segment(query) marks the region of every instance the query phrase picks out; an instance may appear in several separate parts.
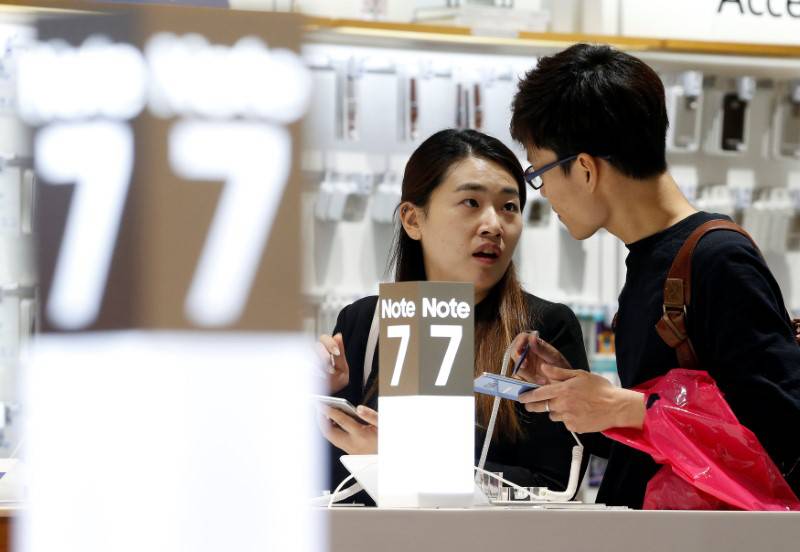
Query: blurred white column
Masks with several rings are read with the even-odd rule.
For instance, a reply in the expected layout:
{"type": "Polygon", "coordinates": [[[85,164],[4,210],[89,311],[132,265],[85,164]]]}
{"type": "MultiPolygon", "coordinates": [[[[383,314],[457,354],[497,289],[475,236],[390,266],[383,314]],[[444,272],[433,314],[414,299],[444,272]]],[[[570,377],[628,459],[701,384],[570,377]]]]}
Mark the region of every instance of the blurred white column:
{"type": "Polygon", "coordinates": [[[25,457],[31,474],[28,506],[18,532],[19,552],[203,551],[321,551],[325,545],[322,518],[308,507],[308,500],[317,486],[320,454],[315,448],[314,410],[305,399],[313,387],[311,344],[297,334],[220,334],[165,332],[106,332],[41,337],[35,342],[27,367],[26,403],[30,411],[25,457]]]}

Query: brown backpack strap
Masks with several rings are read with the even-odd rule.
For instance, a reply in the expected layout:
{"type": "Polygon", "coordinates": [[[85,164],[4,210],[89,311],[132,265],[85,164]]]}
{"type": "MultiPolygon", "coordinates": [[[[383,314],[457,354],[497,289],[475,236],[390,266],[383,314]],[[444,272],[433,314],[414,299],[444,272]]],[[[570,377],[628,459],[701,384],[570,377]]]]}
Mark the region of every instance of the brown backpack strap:
{"type": "Polygon", "coordinates": [[[687,310],[691,300],[691,262],[693,253],[700,239],[708,233],[717,230],[727,230],[737,232],[745,236],[755,245],[754,241],[744,229],[732,222],[725,220],[712,220],[701,225],[692,232],[678,252],[672,264],[664,285],[663,315],[656,325],[656,329],[659,335],[668,346],[675,349],[680,367],[689,368],[699,368],[697,357],[688,335],[686,322],[687,310]]]}

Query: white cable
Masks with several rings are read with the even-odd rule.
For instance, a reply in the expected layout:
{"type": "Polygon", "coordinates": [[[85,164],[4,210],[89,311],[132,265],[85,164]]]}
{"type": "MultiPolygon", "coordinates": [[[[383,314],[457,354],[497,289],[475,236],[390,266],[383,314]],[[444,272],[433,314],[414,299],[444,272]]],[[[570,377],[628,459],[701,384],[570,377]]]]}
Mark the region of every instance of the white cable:
{"type": "Polygon", "coordinates": [[[338,495],[324,495],[310,499],[311,506],[327,506],[332,496],[333,496],[334,502],[339,502],[352,496],[364,489],[357,483],[340,492],[338,495]]]}
{"type": "Polygon", "coordinates": [[[578,484],[580,477],[580,472],[584,448],[581,446],[575,446],[572,450],[572,460],[570,468],[570,473],[566,489],[562,492],[553,491],[549,489],[545,489],[541,494],[536,496],[537,499],[542,499],[549,502],[570,502],[576,493],[578,484]]]}
{"type": "MultiPolygon", "coordinates": [[[[473,468],[477,471],[485,474],[499,481],[520,492],[532,502],[570,502],[577,492],[584,447],[579,445],[572,448],[572,460],[570,468],[570,473],[567,486],[565,490],[561,492],[544,489],[533,494],[529,490],[514,483],[494,473],[478,467],[473,468]]],[[[573,432],[573,437],[577,438],[573,432]]]]}
{"type": "Polygon", "coordinates": [[[344,479],[337,487],[334,493],[317,497],[310,499],[311,506],[321,506],[326,505],[330,507],[332,503],[339,502],[348,498],[349,498],[364,489],[359,483],[355,483],[355,484],[342,491],[339,491],[342,485],[354,477],[351,475],[344,479]]]}
{"type": "Polygon", "coordinates": [[[349,481],[367,469],[372,468],[378,462],[376,461],[363,466],[349,475],[349,476],[342,480],[331,495],[325,495],[311,499],[312,505],[321,505],[328,501],[327,507],[331,508],[334,503],[349,498],[364,489],[359,483],[354,484],[343,491],[341,491],[342,487],[349,481]]]}
{"type": "Polygon", "coordinates": [[[492,436],[499,408],[500,397],[495,397],[493,403],[490,419],[488,424],[480,458],[478,466],[481,470],[485,465],[492,436]]]}
{"type": "MultiPolygon", "coordinates": [[[[492,411],[486,432],[481,454],[477,468],[482,471],[484,469],[492,437],[501,399],[497,396],[495,396],[493,403],[492,411]]],[[[504,354],[500,372],[500,375],[505,376],[507,371],[507,367],[510,360],[511,351],[513,347],[513,343],[508,346],[504,354]]]]}
{"type": "MultiPolygon", "coordinates": [[[[327,508],[331,509],[335,502],[339,500],[337,496],[345,483],[354,478],[354,474],[351,474],[343,480],[336,488],[330,497],[327,508]]],[[[357,486],[358,484],[357,482],[353,487],[357,486]]],[[[347,489],[350,490],[352,487],[347,489]]]]}
{"type": "Polygon", "coordinates": [[[475,465],[474,469],[479,472],[491,477],[501,482],[518,491],[520,491],[530,498],[534,498],[533,497],[530,491],[504,478],[496,473],[488,471],[475,465]]]}
{"type": "MultiPolygon", "coordinates": [[[[576,493],[579,481],[584,448],[581,442],[573,431],[569,431],[577,445],[572,448],[572,458],[567,486],[565,490],[561,492],[545,489],[534,495],[526,489],[484,469],[499,407],[500,397],[496,396],[493,402],[493,407],[486,433],[479,462],[475,469],[480,472],[487,474],[519,491],[532,500],[540,500],[550,502],[566,502],[572,500],[576,493]]],[[[510,359],[513,343],[505,351],[499,375],[505,376],[510,359]]]]}

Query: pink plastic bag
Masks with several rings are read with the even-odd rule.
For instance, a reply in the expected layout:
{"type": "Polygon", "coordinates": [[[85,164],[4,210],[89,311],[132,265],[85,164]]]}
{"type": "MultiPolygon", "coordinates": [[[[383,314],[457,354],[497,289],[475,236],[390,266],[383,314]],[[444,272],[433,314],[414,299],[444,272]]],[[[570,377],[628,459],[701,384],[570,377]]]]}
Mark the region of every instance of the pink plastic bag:
{"type": "Polygon", "coordinates": [[[644,502],[644,509],[685,509],[800,510],[800,502],[754,434],[738,422],[714,381],[707,372],[687,369],[675,369],[634,389],[645,394],[647,403],[654,401],[647,411],[642,430],[616,428],[603,432],[606,436],[651,455],[655,461],[663,466],[648,484],[644,502]]]}

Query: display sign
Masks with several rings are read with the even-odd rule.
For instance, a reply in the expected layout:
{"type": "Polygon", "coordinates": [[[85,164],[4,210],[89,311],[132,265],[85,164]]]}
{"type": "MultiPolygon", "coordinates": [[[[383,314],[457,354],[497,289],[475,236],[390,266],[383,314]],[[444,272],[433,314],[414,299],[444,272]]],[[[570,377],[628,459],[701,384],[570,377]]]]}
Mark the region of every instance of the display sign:
{"type": "Polygon", "coordinates": [[[474,397],[472,385],[474,366],[474,289],[472,284],[441,282],[404,282],[381,285],[378,305],[380,318],[379,471],[379,507],[464,506],[472,502],[474,447],[474,397]]]}
{"type": "Polygon", "coordinates": [[[639,0],[621,0],[621,34],[628,36],[650,37],[745,43],[800,45],[800,0],[650,0],[646,2],[639,0]]]}
{"type": "Polygon", "coordinates": [[[38,177],[36,222],[43,305],[43,335],[36,336],[26,366],[25,412],[31,414],[24,458],[35,474],[16,542],[21,552],[136,550],[216,550],[316,552],[324,547],[325,530],[308,503],[324,470],[313,409],[301,399],[318,391],[311,340],[301,332],[299,182],[295,182],[299,123],[311,93],[308,73],[298,53],[301,19],[297,16],[184,7],[90,6],[108,13],[48,14],[37,23],[37,41],[26,47],[17,62],[19,115],[32,127],[34,163],[38,177]]]}
{"type": "Polygon", "coordinates": [[[35,128],[34,155],[39,182],[37,221],[45,332],[139,328],[216,328],[254,330],[291,330],[299,327],[299,185],[292,185],[291,167],[297,155],[296,124],[305,111],[310,93],[310,77],[295,48],[298,17],[275,14],[268,34],[261,22],[266,15],[198,8],[138,8],[135,23],[124,13],[43,20],[39,26],[39,41],[19,58],[19,114],[35,128]],[[209,25],[223,18],[228,25],[209,25]]]}

